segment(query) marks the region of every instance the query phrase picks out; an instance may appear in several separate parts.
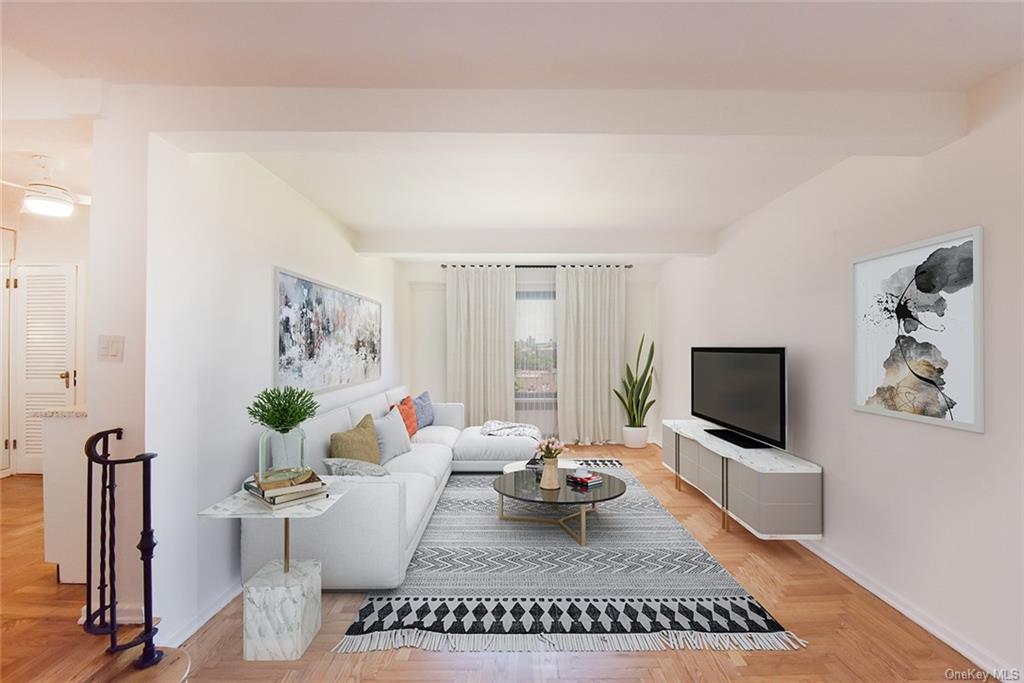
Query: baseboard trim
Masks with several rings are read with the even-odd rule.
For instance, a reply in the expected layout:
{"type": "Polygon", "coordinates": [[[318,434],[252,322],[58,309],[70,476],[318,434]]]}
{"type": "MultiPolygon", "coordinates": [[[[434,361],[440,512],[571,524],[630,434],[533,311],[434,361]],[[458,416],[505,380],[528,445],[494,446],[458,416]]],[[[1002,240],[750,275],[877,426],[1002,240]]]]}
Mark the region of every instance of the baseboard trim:
{"type": "Polygon", "coordinates": [[[233,587],[224,593],[207,609],[193,620],[176,632],[168,636],[157,635],[156,641],[158,645],[170,647],[179,647],[211,619],[227,606],[233,599],[242,593],[242,588],[240,582],[237,587],[233,587]]]}
{"type": "MultiPolygon", "coordinates": [[[[1005,672],[1012,668],[999,662],[998,658],[983,648],[972,642],[962,634],[944,625],[926,611],[906,600],[893,591],[870,578],[852,565],[821,546],[821,541],[813,540],[796,540],[799,544],[866,590],[887,604],[974,663],[995,678],[997,672],[1005,672]]],[[[667,463],[662,462],[663,467],[677,476],[681,476],[667,463]]]]}
{"type": "Polygon", "coordinates": [[[925,610],[905,599],[894,591],[874,580],[851,564],[824,548],[816,541],[800,541],[800,544],[821,559],[912,621],[955,650],[994,677],[997,671],[1001,671],[1005,674],[1011,667],[999,662],[998,658],[957,631],[943,624],[925,610]]]}

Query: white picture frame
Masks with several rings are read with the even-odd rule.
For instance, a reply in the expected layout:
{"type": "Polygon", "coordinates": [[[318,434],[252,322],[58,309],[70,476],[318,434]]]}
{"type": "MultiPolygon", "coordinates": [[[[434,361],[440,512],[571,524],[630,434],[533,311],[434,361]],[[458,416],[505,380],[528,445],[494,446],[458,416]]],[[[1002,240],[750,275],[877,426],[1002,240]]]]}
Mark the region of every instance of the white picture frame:
{"type": "Polygon", "coordinates": [[[984,431],[983,245],[981,225],[855,258],[851,264],[852,340],[852,406],[857,411],[980,433],[984,431]],[[964,252],[966,242],[971,242],[971,283],[948,294],[944,289],[922,293],[916,286],[917,277],[904,277],[910,268],[931,257],[931,263],[958,255],[961,268],[965,265],[964,252]],[[891,293],[900,289],[903,280],[908,280],[904,292],[897,297],[891,293]],[[904,377],[893,383],[888,383],[902,372],[904,377]],[[949,249],[960,245],[959,252],[949,249]],[[882,340],[889,344],[887,353],[882,340]]]}
{"type": "Polygon", "coordinates": [[[274,386],[292,386],[308,389],[316,394],[379,380],[382,375],[382,304],[376,300],[277,266],[274,270],[274,386]],[[330,332],[311,331],[316,339],[297,339],[288,333],[289,325],[307,313],[294,310],[294,303],[285,299],[296,285],[322,299],[320,316],[330,320],[330,332]]]}

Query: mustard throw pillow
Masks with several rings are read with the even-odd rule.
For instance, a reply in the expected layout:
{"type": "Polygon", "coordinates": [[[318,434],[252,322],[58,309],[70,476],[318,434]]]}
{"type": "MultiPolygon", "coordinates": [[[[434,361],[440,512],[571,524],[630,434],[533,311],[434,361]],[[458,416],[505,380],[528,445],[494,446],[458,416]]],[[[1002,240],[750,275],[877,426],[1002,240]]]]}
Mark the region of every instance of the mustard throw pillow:
{"type": "Polygon", "coordinates": [[[331,434],[330,453],[330,458],[345,458],[380,464],[380,453],[372,415],[366,414],[354,428],[348,431],[331,434]]]}

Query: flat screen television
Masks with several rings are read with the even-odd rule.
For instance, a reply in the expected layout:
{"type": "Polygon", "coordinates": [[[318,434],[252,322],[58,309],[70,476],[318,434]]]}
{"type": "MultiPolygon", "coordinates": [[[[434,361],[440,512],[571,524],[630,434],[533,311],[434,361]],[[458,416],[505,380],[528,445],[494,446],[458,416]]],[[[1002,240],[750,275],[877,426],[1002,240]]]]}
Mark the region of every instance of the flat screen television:
{"type": "Polygon", "coordinates": [[[708,429],[709,433],[746,448],[762,448],[769,445],[784,449],[786,445],[786,355],[783,347],[692,347],[691,352],[691,411],[693,415],[721,426],[725,429],[708,429]]]}

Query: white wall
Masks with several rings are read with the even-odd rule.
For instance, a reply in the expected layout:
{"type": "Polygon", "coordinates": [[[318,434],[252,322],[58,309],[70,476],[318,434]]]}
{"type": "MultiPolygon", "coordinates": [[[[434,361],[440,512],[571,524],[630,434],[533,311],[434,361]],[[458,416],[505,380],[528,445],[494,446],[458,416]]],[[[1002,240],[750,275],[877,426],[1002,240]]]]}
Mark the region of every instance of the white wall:
{"type": "Polygon", "coordinates": [[[681,419],[690,416],[690,350],[692,346],[711,345],[715,339],[708,316],[709,308],[705,299],[707,283],[712,257],[677,257],[662,266],[659,287],[660,311],[658,333],[661,351],[658,355],[659,367],[661,415],[666,419],[681,419]]]}
{"type": "Polygon", "coordinates": [[[147,273],[147,447],[180,464],[161,472],[158,503],[165,537],[174,548],[161,547],[156,610],[163,619],[168,639],[199,624],[239,590],[238,521],[196,520],[195,512],[238,490],[240,482],[256,470],[258,427],[250,424],[245,409],[259,390],[273,385],[275,317],[274,266],[279,266],[373,298],[383,303],[383,375],[380,380],[316,396],[324,410],[399,383],[394,327],[394,274],[391,259],[361,257],[352,250],[341,227],[250,157],[240,154],[187,154],[156,138],[150,152],[149,243],[147,273]]]}
{"type": "MultiPolygon", "coordinates": [[[[433,400],[443,401],[446,397],[445,297],[444,274],[440,263],[404,262],[397,265],[396,284],[402,330],[400,336],[404,380],[412,391],[430,390],[433,400]]],[[[627,271],[626,297],[627,313],[627,335],[625,345],[627,359],[633,359],[642,334],[658,345],[659,266],[649,263],[642,263],[627,271]]],[[[647,424],[651,427],[650,439],[660,443],[660,400],[648,414],[647,424]]],[[[657,377],[654,395],[657,400],[661,382],[657,377]]],[[[575,262],[570,255],[564,262],[575,262]]]]}
{"type": "Polygon", "coordinates": [[[3,197],[2,224],[18,231],[18,258],[39,261],[46,259],[68,261],[79,261],[86,260],[88,255],[88,231],[90,219],[90,208],[86,206],[77,206],[72,216],[65,218],[44,217],[21,211],[22,191],[4,187],[0,193],[3,197]]]}
{"type": "Polygon", "coordinates": [[[966,137],[922,158],[857,158],[848,160],[733,225],[722,235],[717,253],[703,261],[677,258],[663,267],[663,314],[673,319],[664,330],[663,385],[677,382],[679,391],[665,392],[665,415],[684,416],[690,407],[680,392],[689,379],[683,368],[690,343],[787,346],[790,365],[790,450],[824,466],[825,535],[812,549],[984,667],[1022,666],[1022,406],[1022,210],[1021,69],[1016,68],[971,92],[974,128],[966,137]],[[983,225],[985,320],[985,434],[977,434],[856,412],[850,407],[851,377],[850,262],[855,257],[978,224],[983,225]],[[680,289],[693,293],[692,301],[680,301],[680,289]],[[690,319],[704,329],[690,330],[690,319]]]}

